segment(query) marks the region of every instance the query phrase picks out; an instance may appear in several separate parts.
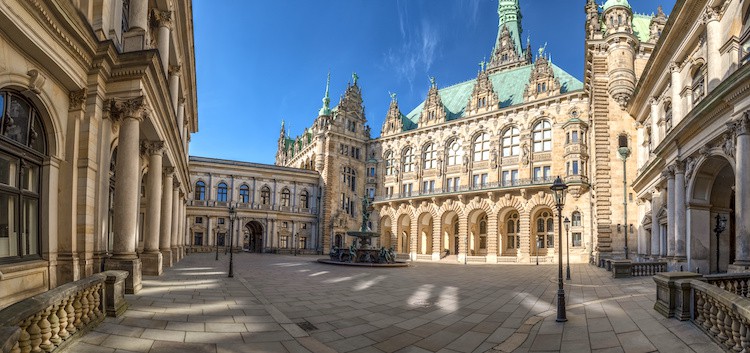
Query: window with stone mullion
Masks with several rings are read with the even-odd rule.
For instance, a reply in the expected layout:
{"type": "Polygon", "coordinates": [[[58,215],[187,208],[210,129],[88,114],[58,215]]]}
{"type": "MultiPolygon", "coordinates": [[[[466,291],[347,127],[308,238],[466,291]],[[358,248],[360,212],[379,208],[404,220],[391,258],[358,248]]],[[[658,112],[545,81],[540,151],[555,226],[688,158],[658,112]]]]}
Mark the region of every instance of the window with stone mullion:
{"type": "Polygon", "coordinates": [[[513,127],[507,129],[503,135],[502,142],[502,157],[516,156],[519,154],[520,138],[520,133],[518,128],[513,127]]]}
{"type": "Polygon", "coordinates": [[[403,155],[403,160],[402,158],[403,164],[402,171],[405,173],[413,172],[414,170],[414,157],[412,148],[408,148],[404,150],[403,155]]]}
{"type": "Polygon", "coordinates": [[[551,146],[552,134],[551,125],[548,121],[544,120],[536,124],[533,130],[533,140],[534,152],[544,152],[551,151],[551,146]]]}
{"type": "Polygon", "coordinates": [[[476,162],[481,161],[485,161],[489,159],[489,137],[487,133],[483,133],[476,137],[474,144],[474,150],[473,148],[474,156],[474,161],[476,162]]]}
{"type": "Polygon", "coordinates": [[[454,140],[450,145],[447,152],[448,157],[447,162],[448,166],[456,165],[460,164],[463,156],[463,151],[461,148],[461,142],[458,140],[454,140]]]}
{"type": "Polygon", "coordinates": [[[434,144],[430,144],[428,145],[427,145],[423,153],[423,169],[428,170],[426,169],[431,169],[435,168],[436,164],[436,153],[434,144]]]}

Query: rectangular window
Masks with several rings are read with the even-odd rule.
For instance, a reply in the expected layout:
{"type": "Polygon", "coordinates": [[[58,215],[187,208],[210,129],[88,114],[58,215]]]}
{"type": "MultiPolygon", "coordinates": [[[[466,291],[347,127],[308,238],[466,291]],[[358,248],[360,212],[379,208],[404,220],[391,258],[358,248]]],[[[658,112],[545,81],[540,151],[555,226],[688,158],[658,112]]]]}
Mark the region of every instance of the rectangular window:
{"type": "Polygon", "coordinates": [[[201,217],[196,217],[195,219],[195,223],[198,224],[202,224],[203,222],[203,218],[201,217]]]}
{"type": "Polygon", "coordinates": [[[370,187],[367,191],[367,194],[370,199],[373,199],[375,196],[375,190],[371,188],[370,187]]]}
{"type": "Polygon", "coordinates": [[[299,237],[298,244],[298,248],[301,249],[306,249],[307,239],[307,237],[299,237]]]}
{"type": "Polygon", "coordinates": [[[201,232],[198,232],[194,233],[194,245],[197,245],[202,246],[203,244],[203,233],[201,232]]]}
{"type": "Polygon", "coordinates": [[[554,236],[550,235],[548,235],[547,238],[547,248],[554,248],[554,236]]]}
{"type": "Polygon", "coordinates": [[[356,214],[355,202],[351,200],[349,202],[350,206],[349,209],[349,213],[351,216],[355,216],[356,214]]]}
{"type": "Polygon", "coordinates": [[[482,236],[480,237],[480,241],[479,248],[482,249],[486,249],[487,247],[487,238],[486,236],[482,236]]]}
{"type": "Polygon", "coordinates": [[[540,167],[534,167],[533,170],[533,175],[534,181],[539,181],[542,177],[542,168],[540,167]]]}
{"type": "Polygon", "coordinates": [[[368,175],[371,177],[374,177],[376,174],[376,168],[374,167],[370,167],[368,171],[368,175]]]}
{"type": "Polygon", "coordinates": [[[486,186],[488,182],[488,175],[489,174],[485,173],[481,175],[481,183],[482,187],[486,186]]]}
{"type": "Polygon", "coordinates": [[[572,233],[572,246],[575,247],[581,247],[582,245],[582,240],[581,233],[577,232],[573,232],[575,233],[572,233]]]}
{"type": "Polygon", "coordinates": [[[282,236],[280,239],[280,248],[288,248],[288,236],[282,236]]]}
{"type": "Polygon", "coordinates": [[[225,219],[223,218],[218,218],[218,224],[222,225],[225,224],[225,219]]]}
{"type": "Polygon", "coordinates": [[[551,167],[549,166],[544,166],[543,169],[543,176],[545,180],[549,180],[551,177],[551,167]]]}
{"type": "Polygon", "coordinates": [[[411,195],[413,188],[413,184],[411,183],[407,183],[402,185],[402,196],[411,196],[411,195]]]}
{"type": "Polygon", "coordinates": [[[475,174],[474,176],[473,174],[473,181],[472,186],[475,187],[479,187],[480,185],[480,176],[479,174],[475,174]]]}
{"type": "Polygon", "coordinates": [[[571,143],[578,143],[579,141],[578,131],[572,131],[571,134],[571,143]]]}
{"type": "Polygon", "coordinates": [[[572,175],[579,175],[579,168],[578,161],[572,161],[572,175]]]}
{"type": "Polygon", "coordinates": [[[422,190],[422,192],[434,192],[434,187],[435,181],[433,180],[429,180],[431,181],[423,181],[422,190]]]}
{"type": "Polygon", "coordinates": [[[447,191],[451,191],[453,188],[453,178],[448,178],[446,182],[447,190],[447,191]]]}

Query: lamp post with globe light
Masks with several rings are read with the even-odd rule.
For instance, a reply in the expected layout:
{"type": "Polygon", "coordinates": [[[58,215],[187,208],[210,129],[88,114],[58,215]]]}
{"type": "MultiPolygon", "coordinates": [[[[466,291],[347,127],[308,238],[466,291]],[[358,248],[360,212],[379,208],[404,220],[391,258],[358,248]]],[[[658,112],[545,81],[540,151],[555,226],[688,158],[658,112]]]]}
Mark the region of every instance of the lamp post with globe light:
{"type": "Polygon", "coordinates": [[[234,222],[236,218],[236,211],[234,206],[230,206],[229,210],[230,226],[230,249],[229,253],[230,257],[228,275],[230,278],[234,277],[233,270],[233,230],[234,222]]]}
{"type": "MultiPolygon", "coordinates": [[[[550,187],[554,194],[558,216],[558,244],[562,244],[562,210],[565,202],[566,190],[568,187],[558,175],[551,187],[550,187]]],[[[562,256],[558,256],[558,271],[557,314],[556,322],[567,322],[565,302],[565,295],[563,283],[562,256]]]]}

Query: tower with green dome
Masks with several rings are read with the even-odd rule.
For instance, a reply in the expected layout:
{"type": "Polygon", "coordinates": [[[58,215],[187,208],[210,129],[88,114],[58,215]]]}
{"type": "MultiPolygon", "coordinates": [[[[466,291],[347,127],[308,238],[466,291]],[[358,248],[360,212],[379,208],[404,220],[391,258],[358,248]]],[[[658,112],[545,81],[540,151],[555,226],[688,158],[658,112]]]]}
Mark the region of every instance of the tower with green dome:
{"type": "Polygon", "coordinates": [[[491,74],[500,70],[512,68],[531,63],[531,52],[530,47],[523,48],[521,40],[522,29],[521,22],[522,16],[520,10],[519,0],[499,0],[498,5],[498,16],[499,18],[497,35],[494,48],[490,56],[490,61],[486,67],[491,74]]]}

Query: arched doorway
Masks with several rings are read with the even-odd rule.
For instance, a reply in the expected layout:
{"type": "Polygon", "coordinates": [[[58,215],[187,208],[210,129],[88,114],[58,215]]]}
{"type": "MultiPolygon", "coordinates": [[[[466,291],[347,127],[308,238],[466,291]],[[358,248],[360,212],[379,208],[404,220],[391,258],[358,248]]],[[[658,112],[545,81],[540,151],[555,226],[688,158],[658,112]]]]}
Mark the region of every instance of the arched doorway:
{"type": "Polygon", "coordinates": [[[250,252],[257,253],[263,253],[263,227],[261,223],[257,221],[251,221],[245,225],[244,234],[244,242],[243,246],[245,250],[250,252]]]}
{"type": "Polygon", "coordinates": [[[443,222],[442,226],[443,234],[441,238],[443,252],[446,252],[451,255],[457,255],[459,251],[459,246],[460,242],[458,237],[459,235],[459,217],[457,213],[453,211],[450,211],[443,215],[443,222]]]}
{"type": "Polygon", "coordinates": [[[380,229],[380,237],[379,241],[381,247],[389,248],[393,245],[391,239],[392,235],[391,224],[391,218],[388,216],[381,217],[379,231],[380,229]]]}
{"type": "Polygon", "coordinates": [[[488,217],[485,211],[475,211],[470,214],[469,219],[469,232],[467,240],[467,254],[473,256],[482,256],[487,254],[488,217]]]}
{"type": "Polygon", "coordinates": [[[689,258],[691,271],[700,268],[708,268],[711,273],[726,272],[729,264],[734,262],[736,253],[735,232],[736,219],[735,214],[735,175],[733,167],[725,158],[718,156],[710,156],[696,169],[687,210],[688,230],[690,246],[689,258]],[[717,237],[715,231],[717,215],[722,219],[726,220],[726,227],[717,237]]]}
{"type": "Polygon", "coordinates": [[[501,240],[500,255],[505,256],[517,256],[517,249],[519,248],[520,234],[520,220],[519,213],[514,209],[507,212],[502,222],[500,228],[504,231],[500,232],[501,240]]]}
{"type": "Polygon", "coordinates": [[[433,223],[433,219],[431,213],[424,213],[419,216],[418,223],[417,254],[432,254],[432,249],[433,223]]]}
{"type": "Polygon", "coordinates": [[[410,235],[411,222],[411,218],[407,215],[401,215],[398,220],[397,239],[397,245],[396,252],[401,253],[409,254],[411,250],[410,249],[410,240],[411,234],[410,235]]]}

